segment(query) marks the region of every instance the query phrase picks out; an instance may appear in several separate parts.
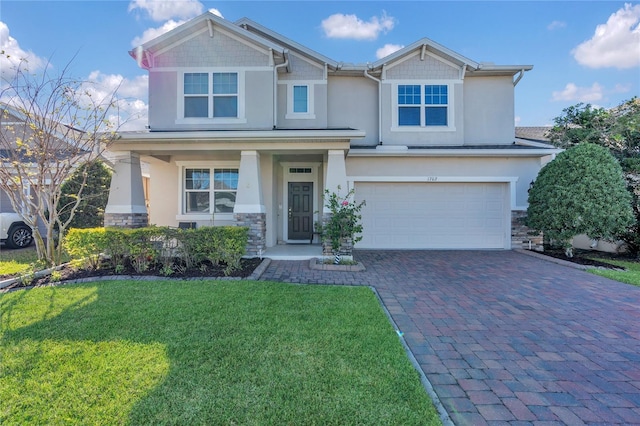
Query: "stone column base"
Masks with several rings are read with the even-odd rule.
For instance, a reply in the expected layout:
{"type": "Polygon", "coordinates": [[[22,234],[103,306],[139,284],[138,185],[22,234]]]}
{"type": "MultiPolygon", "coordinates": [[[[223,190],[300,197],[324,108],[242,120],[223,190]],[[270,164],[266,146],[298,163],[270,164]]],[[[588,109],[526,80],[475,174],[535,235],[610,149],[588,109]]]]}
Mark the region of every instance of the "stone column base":
{"type": "Polygon", "coordinates": [[[511,243],[512,249],[525,249],[539,251],[544,251],[543,242],[543,234],[535,232],[525,225],[527,215],[526,211],[512,211],[511,214],[512,218],[511,225],[511,243]]]}
{"type": "Polygon", "coordinates": [[[246,255],[251,256],[260,256],[266,247],[266,213],[234,213],[234,218],[237,226],[243,226],[249,228],[248,240],[246,250],[246,255]]]}
{"type": "Polygon", "coordinates": [[[109,227],[139,228],[148,226],[149,222],[147,213],[104,213],[104,227],[109,227]]]}

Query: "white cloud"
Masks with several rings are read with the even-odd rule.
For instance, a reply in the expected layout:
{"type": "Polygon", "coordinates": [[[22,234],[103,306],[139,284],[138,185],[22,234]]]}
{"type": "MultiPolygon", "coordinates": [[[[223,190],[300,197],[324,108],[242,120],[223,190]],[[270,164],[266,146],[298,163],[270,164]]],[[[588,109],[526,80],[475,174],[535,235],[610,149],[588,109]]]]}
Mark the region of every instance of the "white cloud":
{"type": "Polygon", "coordinates": [[[148,75],[141,75],[132,79],[128,79],[116,74],[104,74],[99,71],[92,71],[88,77],[82,88],[87,93],[96,101],[107,100],[117,88],[118,107],[117,116],[115,109],[110,117],[110,121],[121,123],[120,130],[139,130],[144,129],[148,121],[148,106],[145,101],[148,91],[148,75]]]}
{"type": "Polygon", "coordinates": [[[212,8],[208,10],[211,13],[221,18],[225,18],[224,17],[221,12],[218,9],[212,8]]]}
{"type": "Polygon", "coordinates": [[[386,15],[385,11],[380,18],[373,16],[370,20],[366,22],[362,20],[355,15],[335,14],[330,16],[322,21],[321,25],[327,37],[332,38],[352,39],[361,40],[375,40],[381,32],[385,33],[393,29],[395,23],[395,19],[386,15]]]}
{"type": "Polygon", "coordinates": [[[11,80],[15,75],[16,67],[20,66],[25,67],[32,72],[42,68],[46,66],[47,60],[39,57],[34,53],[30,51],[26,51],[21,48],[17,40],[10,36],[9,28],[4,22],[0,21],[0,52],[4,52],[0,56],[0,76],[4,81],[11,80]],[[26,63],[21,64],[22,61],[26,61],[26,63]]]}
{"type": "Polygon", "coordinates": [[[521,122],[521,118],[520,116],[516,116],[514,120],[514,122],[515,126],[519,126],[521,122]]]}
{"type": "Polygon", "coordinates": [[[621,69],[633,68],[640,65],[640,4],[635,5],[625,4],[625,6],[610,16],[606,23],[597,26],[593,37],[577,46],[572,52],[576,60],[581,64],[591,68],[615,67],[621,69]]]}
{"type": "Polygon", "coordinates": [[[566,22],[560,21],[552,21],[547,27],[548,30],[551,31],[564,28],[567,26],[566,22]]]}
{"type": "Polygon", "coordinates": [[[385,44],[384,46],[376,50],[376,59],[380,59],[389,55],[405,47],[404,45],[390,44],[385,44]]]}
{"type": "Polygon", "coordinates": [[[187,21],[179,21],[169,20],[160,27],[156,28],[150,28],[144,31],[142,35],[134,38],[131,42],[131,45],[134,47],[140,46],[146,42],[155,38],[177,27],[187,21]]]}
{"type": "Polygon", "coordinates": [[[556,91],[552,92],[552,101],[561,101],[582,102],[591,103],[602,100],[604,96],[604,88],[596,82],[590,87],[580,87],[572,83],[568,83],[562,91],[556,91]]]}
{"type": "Polygon", "coordinates": [[[202,13],[204,9],[204,5],[197,0],[182,0],[178,1],[156,0],[134,0],[130,2],[128,9],[129,12],[139,9],[147,13],[152,20],[159,22],[174,18],[187,19],[194,17],[202,13]]]}

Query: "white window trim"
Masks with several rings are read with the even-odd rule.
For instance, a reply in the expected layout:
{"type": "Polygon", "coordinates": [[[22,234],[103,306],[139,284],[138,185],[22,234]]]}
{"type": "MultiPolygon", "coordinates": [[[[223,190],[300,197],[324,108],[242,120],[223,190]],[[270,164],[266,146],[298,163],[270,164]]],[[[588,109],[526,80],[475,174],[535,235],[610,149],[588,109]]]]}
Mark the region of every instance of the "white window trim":
{"type": "Polygon", "coordinates": [[[314,102],[315,83],[311,81],[296,81],[292,80],[282,84],[286,84],[287,88],[287,112],[285,116],[286,119],[315,119],[314,102]],[[307,86],[307,112],[303,113],[298,113],[293,111],[294,101],[294,86],[307,86]]]}
{"type": "MultiPolygon", "coordinates": [[[[209,212],[205,214],[201,213],[185,213],[184,209],[185,181],[185,169],[198,168],[214,170],[215,169],[231,168],[240,170],[240,163],[235,161],[216,161],[212,162],[192,161],[177,161],[176,164],[179,168],[178,177],[178,207],[177,211],[179,212],[176,216],[176,220],[181,221],[201,221],[212,220],[214,216],[214,212],[209,212]]],[[[234,219],[233,213],[215,213],[215,220],[230,221],[234,219]]],[[[209,189],[210,194],[214,194],[213,181],[209,189]]]]}
{"type": "Polygon", "coordinates": [[[245,88],[245,70],[237,68],[193,68],[191,69],[183,69],[178,72],[177,97],[177,115],[175,124],[242,124],[247,123],[246,114],[246,104],[245,99],[246,95],[245,88]],[[225,117],[221,118],[213,117],[213,100],[214,96],[212,92],[213,85],[212,76],[215,73],[236,73],[238,78],[237,84],[238,84],[238,117],[225,117]],[[209,117],[184,117],[184,75],[188,73],[207,73],[209,77],[208,91],[207,95],[208,99],[208,103],[209,117]]]}
{"type": "Polygon", "coordinates": [[[390,129],[393,132],[452,132],[456,131],[455,122],[455,102],[454,89],[456,84],[462,83],[462,80],[395,80],[391,83],[386,83],[391,85],[392,111],[392,125],[390,129]],[[448,89],[447,120],[448,125],[444,126],[425,126],[424,85],[446,85],[448,89]],[[398,126],[398,85],[421,85],[421,104],[416,106],[420,106],[420,126],[398,126]]]}

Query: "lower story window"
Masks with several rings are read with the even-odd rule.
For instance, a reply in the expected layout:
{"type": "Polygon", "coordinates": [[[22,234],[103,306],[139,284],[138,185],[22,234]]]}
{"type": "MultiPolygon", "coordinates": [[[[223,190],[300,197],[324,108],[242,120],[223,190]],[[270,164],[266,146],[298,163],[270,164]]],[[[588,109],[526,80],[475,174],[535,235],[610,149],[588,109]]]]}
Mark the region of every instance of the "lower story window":
{"type": "Polygon", "coordinates": [[[184,213],[188,214],[209,213],[233,213],[236,197],[238,181],[238,169],[232,168],[184,168],[184,213]]]}

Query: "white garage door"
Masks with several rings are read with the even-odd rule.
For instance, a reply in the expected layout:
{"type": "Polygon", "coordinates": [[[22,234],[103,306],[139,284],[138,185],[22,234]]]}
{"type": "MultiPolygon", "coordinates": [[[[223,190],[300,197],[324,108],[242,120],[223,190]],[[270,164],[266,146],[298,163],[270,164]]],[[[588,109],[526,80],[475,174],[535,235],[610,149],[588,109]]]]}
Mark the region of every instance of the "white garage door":
{"type": "Polygon", "coordinates": [[[357,200],[366,200],[366,205],[362,211],[363,239],[357,244],[357,248],[419,249],[501,249],[510,248],[510,216],[508,184],[502,183],[407,183],[355,182],[357,200]]]}

